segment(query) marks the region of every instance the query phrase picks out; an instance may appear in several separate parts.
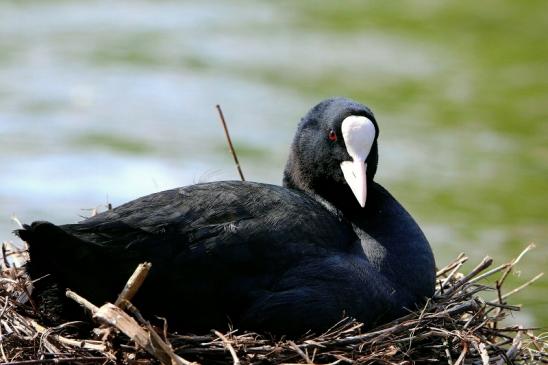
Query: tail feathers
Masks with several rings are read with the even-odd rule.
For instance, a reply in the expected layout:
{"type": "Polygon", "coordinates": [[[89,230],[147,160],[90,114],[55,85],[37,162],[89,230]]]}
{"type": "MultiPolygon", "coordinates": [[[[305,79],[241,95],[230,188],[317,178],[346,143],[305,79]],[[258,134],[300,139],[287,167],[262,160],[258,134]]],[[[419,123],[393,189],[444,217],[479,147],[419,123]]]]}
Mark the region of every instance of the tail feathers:
{"type": "MultiPolygon", "coordinates": [[[[29,250],[31,255],[38,250],[42,251],[56,251],[58,247],[60,248],[67,245],[67,241],[73,238],[59,227],[47,221],[36,221],[30,225],[24,224],[22,228],[13,232],[17,235],[29,245],[29,250]]],[[[51,254],[56,254],[55,252],[51,254]]]]}
{"type": "Polygon", "coordinates": [[[23,229],[16,230],[15,234],[28,243],[30,260],[29,267],[29,271],[34,278],[38,275],[43,275],[47,273],[57,273],[61,274],[66,271],[70,272],[82,264],[82,259],[90,254],[90,249],[89,244],[65,231],[62,227],[57,226],[49,222],[42,221],[38,221],[28,225],[23,225],[23,229]]]}
{"type": "Polygon", "coordinates": [[[50,222],[34,222],[30,225],[26,224],[23,224],[23,228],[21,229],[14,230],[13,233],[20,237],[22,240],[28,243],[33,241],[34,239],[34,227],[40,224],[46,224],[50,222]]]}
{"type": "Polygon", "coordinates": [[[29,225],[24,223],[23,228],[13,232],[28,244],[30,261],[26,264],[27,272],[34,281],[33,296],[42,313],[48,314],[43,319],[47,323],[56,324],[75,319],[83,319],[81,309],[65,297],[65,289],[73,286],[71,279],[80,264],[72,258],[84,242],[66,232],[60,227],[45,221],[36,221],[29,225]]]}
{"type": "Polygon", "coordinates": [[[61,228],[49,222],[45,221],[34,221],[31,225],[23,224],[23,229],[19,229],[14,231],[15,234],[30,245],[51,237],[62,232],[64,233],[61,228]]]}

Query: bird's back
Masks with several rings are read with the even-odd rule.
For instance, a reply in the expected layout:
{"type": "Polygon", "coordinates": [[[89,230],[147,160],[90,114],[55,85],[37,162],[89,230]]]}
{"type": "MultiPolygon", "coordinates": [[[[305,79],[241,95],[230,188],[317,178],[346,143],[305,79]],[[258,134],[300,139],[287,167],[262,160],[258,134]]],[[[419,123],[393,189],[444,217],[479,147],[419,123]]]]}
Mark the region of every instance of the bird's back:
{"type": "Polygon", "coordinates": [[[107,301],[112,301],[138,263],[150,260],[153,268],[135,301],[146,313],[161,309],[157,314],[180,319],[182,328],[199,329],[228,322],[227,314],[238,317],[263,295],[267,295],[290,275],[299,275],[299,268],[349,250],[356,240],[350,225],[332,213],[306,194],[272,185],[247,182],[217,182],[189,186],[148,195],[75,224],[58,226],[45,222],[37,222],[18,234],[29,243],[31,260],[30,271],[34,278],[50,272],[59,286],[73,289],[97,304],[107,301]]]}

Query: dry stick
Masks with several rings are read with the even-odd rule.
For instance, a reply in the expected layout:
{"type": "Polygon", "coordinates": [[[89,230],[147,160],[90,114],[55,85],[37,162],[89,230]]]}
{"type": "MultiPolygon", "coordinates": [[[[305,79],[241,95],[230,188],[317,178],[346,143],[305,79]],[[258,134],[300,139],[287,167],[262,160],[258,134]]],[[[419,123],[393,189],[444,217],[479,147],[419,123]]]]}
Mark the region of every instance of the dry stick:
{"type": "Polygon", "coordinates": [[[532,243],[526,247],[518,256],[509,263],[509,265],[502,275],[500,279],[497,282],[497,288],[500,288],[513,268],[521,259],[526,253],[536,247],[534,243],[532,243]]]}
{"type": "MultiPolygon", "coordinates": [[[[4,362],[8,362],[8,360],[6,354],[4,350],[4,345],[3,347],[4,341],[0,340],[0,351],[4,362]]],[[[0,322],[0,338],[3,339],[4,337],[3,331],[2,330],[2,326],[0,322]]]]}
{"type": "Polygon", "coordinates": [[[520,286],[505,294],[500,298],[503,300],[513,294],[520,291],[521,290],[536,281],[544,275],[544,273],[540,273],[533,278],[520,286]]]}
{"type": "MultiPolygon", "coordinates": [[[[512,271],[514,266],[517,264],[526,253],[536,247],[534,243],[530,243],[515,259],[511,260],[511,261],[499,280],[496,281],[496,287],[498,298],[500,304],[504,304],[503,301],[504,297],[503,297],[501,292],[502,286],[510,272],[512,271]]],[[[499,309],[496,313],[496,315],[500,314],[501,310],[499,309]]],[[[516,290],[519,291],[520,289],[516,290]]],[[[525,285],[526,286],[529,284],[525,285]]],[[[496,322],[495,325],[496,327],[496,322]]]]}
{"type": "Polygon", "coordinates": [[[443,342],[443,344],[445,348],[445,352],[447,357],[447,361],[449,365],[453,365],[454,364],[452,359],[451,354],[448,343],[447,339],[446,338],[443,342]]]}
{"type": "Polygon", "coordinates": [[[411,337],[407,351],[410,351],[412,344],[413,338],[416,331],[419,327],[419,325],[420,325],[426,310],[427,309],[429,304],[431,300],[430,297],[424,305],[423,308],[420,313],[419,317],[417,319],[417,323],[415,327],[410,331],[411,337]]]}
{"type": "Polygon", "coordinates": [[[218,331],[214,330],[213,333],[221,339],[226,349],[228,349],[232,357],[233,361],[233,365],[240,365],[240,361],[235,351],[230,342],[223,334],[218,331]]]}
{"type": "Polygon", "coordinates": [[[506,309],[512,311],[521,311],[521,306],[519,305],[513,305],[503,304],[487,301],[486,301],[483,303],[489,306],[506,309]]]}
{"type": "Polygon", "coordinates": [[[2,242],[2,257],[5,268],[9,269],[11,266],[8,261],[7,258],[6,242],[2,242]]]}
{"type": "MultiPolygon", "coordinates": [[[[477,342],[477,349],[480,355],[483,365],[489,365],[490,359],[488,352],[487,352],[485,344],[483,342],[479,342],[478,344],[477,342]]],[[[474,341],[473,343],[476,348],[476,342],[474,341]]]]}
{"type": "Polygon", "coordinates": [[[486,278],[511,266],[513,264],[509,262],[509,263],[502,264],[478,276],[469,281],[470,285],[471,284],[486,278]]]}
{"type": "Polygon", "coordinates": [[[313,364],[313,363],[305,352],[304,352],[292,341],[288,341],[288,343],[292,349],[294,349],[298,354],[306,363],[307,364],[313,364]]]}
{"type": "Polygon", "coordinates": [[[521,337],[521,331],[518,331],[518,332],[512,342],[512,346],[508,349],[505,355],[506,359],[503,356],[497,363],[497,365],[503,365],[504,363],[508,363],[507,359],[508,360],[511,361],[515,358],[518,353],[520,349],[522,344],[521,337]]]}
{"type": "Polygon", "coordinates": [[[1,299],[5,300],[4,301],[4,305],[1,311],[0,312],[0,320],[4,315],[4,314],[8,308],[9,306],[10,308],[10,303],[8,299],[8,298],[5,297],[1,299]]]}
{"type": "Polygon", "coordinates": [[[23,229],[24,227],[20,220],[19,220],[15,214],[14,213],[11,217],[12,220],[17,224],[20,229],[23,229]]]}
{"type": "Polygon", "coordinates": [[[334,365],[339,363],[341,362],[350,363],[348,364],[353,364],[356,362],[346,357],[339,354],[333,354],[333,356],[338,360],[334,362],[329,365],[334,365]]]}
{"type": "MultiPolygon", "coordinates": [[[[142,285],[151,267],[151,263],[145,262],[138,265],[134,272],[128,280],[125,285],[122,291],[119,295],[115,302],[115,305],[125,310],[132,305],[130,301],[138,291],[142,285]]],[[[114,327],[107,326],[102,328],[98,329],[101,334],[101,338],[107,338],[110,334],[114,327]]]]}
{"type": "Polygon", "coordinates": [[[440,292],[445,288],[453,277],[458,271],[466,261],[464,258],[463,260],[459,261],[447,276],[443,281],[440,286],[440,292]]]}
{"type": "MultiPolygon", "coordinates": [[[[167,340],[162,339],[154,329],[150,323],[146,320],[135,306],[130,302],[124,299],[123,301],[123,305],[127,311],[129,311],[137,320],[137,321],[149,331],[153,344],[160,347],[162,351],[169,355],[172,359],[172,363],[177,364],[181,363],[184,364],[190,364],[189,362],[175,354],[170,344],[166,343],[167,340]]],[[[164,337],[167,338],[167,336],[164,337]]]]}
{"type": "Polygon", "coordinates": [[[468,344],[465,340],[463,344],[463,349],[461,353],[455,362],[454,365],[460,365],[464,361],[466,353],[467,353],[468,349],[468,344]]]}
{"type": "Polygon", "coordinates": [[[321,334],[322,335],[317,336],[318,340],[319,338],[323,338],[334,334],[340,332],[340,328],[338,331],[337,328],[339,327],[350,319],[349,317],[345,317],[333,325],[321,334]]]}
{"type": "Polygon", "coordinates": [[[455,284],[444,293],[445,296],[448,297],[458,289],[472,278],[485,269],[491,265],[493,261],[489,256],[486,256],[472,271],[462,278],[458,280],[455,284]]]}
{"type": "Polygon", "coordinates": [[[101,323],[115,327],[134,341],[157,359],[164,364],[173,364],[190,365],[191,363],[174,354],[167,344],[161,340],[155,332],[145,330],[131,317],[120,308],[110,303],[108,303],[99,308],[74,292],[67,289],[66,296],[75,301],[79,304],[93,313],[93,318],[97,320],[101,323]]]}
{"type": "Polygon", "coordinates": [[[130,302],[139,289],[143,283],[151,267],[151,263],[145,262],[138,265],[138,266],[132,275],[128,280],[125,286],[120,294],[114,304],[119,307],[124,309],[126,301],[130,302]]]}
{"type": "MultiPolygon", "coordinates": [[[[28,300],[32,307],[35,314],[38,314],[39,312],[39,311],[38,307],[33,299],[28,287],[27,286],[25,283],[20,283],[21,287],[23,290],[28,299],[28,300]]],[[[11,269],[15,269],[15,266],[14,268],[11,269]]]]}
{"type": "Polygon", "coordinates": [[[229,147],[230,150],[234,160],[239,174],[242,181],[245,181],[239,162],[230,137],[226,122],[221,108],[220,105],[216,105],[216,107],[218,111],[221,122],[222,123],[229,147]]]}
{"type": "Polygon", "coordinates": [[[99,308],[84,298],[80,296],[76,293],[72,291],[68,288],[66,291],[66,296],[74,301],[84,308],[88,310],[93,314],[97,312],[99,308]]]}
{"type": "MultiPolygon", "coordinates": [[[[125,299],[123,305],[125,309],[125,310],[129,312],[133,317],[137,319],[137,320],[140,324],[145,326],[149,326],[150,324],[143,316],[137,308],[130,302],[126,300],[125,299]]],[[[168,336],[164,336],[165,339],[168,336]]]]}
{"type": "MultiPolygon", "coordinates": [[[[75,339],[67,338],[57,334],[52,334],[53,338],[59,342],[66,345],[81,348],[103,352],[106,350],[106,346],[99,341],[89,340],[75,339]]],[[[43,334],[49,330],[42,326],[33,320],[28,321],[38,334],[43,334]]]]}
{"type": "MultiPolygon", "coordinates": [[[[163,341],[150,325],[146,330],[139,325],[136,320],[131,317],[119,307],[112,304],[108,303],[99,308],[74,292],[67,290],[66,296],[72,299],[85,308],[92,312],[93,318],[104,324],[115,327],[164,364],[191,365],[192,363],[174,354],[170,346],[163,341]]],[[[117,300],[122,305],[127,302],[126,297],[132,297],[136,292],[142,283],[150,268],[150,263],[144,263],[139,265],[126,284],[124,289],[117,300]]]]}
{"type": "Polygon", "coordinates": [[[457,257],[457,258],[452,261],[452,262],[448,264],[443,268],[437,271],[436,276],[437,277],[443,275],[454,268],[454,266],[459,264],[459,262],[463,260],[465,261],[469,258],[467,257],[466,257],[464,253],[461,252],[457,257]]]}
{"type": "MultiPolygon", "coordinates": [[[[536,247],[534,243],[531,243],[514,259],[507,263],[506,268],[501,277],[501,278],[497,280],[495,286],[497,293],[498,300],[501,305],[504,305],[503,301],[502,290],[502,286],[510,272],[514,269],[513,268],[521,259],[526,253],[536,247]]],[[[501,313],[502,309],[498,307],[496,313],[495,311],[495,316],[497,316],[501,313]]],[[[498,324],[496,321],[494,324],[494,328],[496,328],[498,324]]],[[[492,308],[486,313],[488,314],[491,310],[496,308],[492,308]]]]}

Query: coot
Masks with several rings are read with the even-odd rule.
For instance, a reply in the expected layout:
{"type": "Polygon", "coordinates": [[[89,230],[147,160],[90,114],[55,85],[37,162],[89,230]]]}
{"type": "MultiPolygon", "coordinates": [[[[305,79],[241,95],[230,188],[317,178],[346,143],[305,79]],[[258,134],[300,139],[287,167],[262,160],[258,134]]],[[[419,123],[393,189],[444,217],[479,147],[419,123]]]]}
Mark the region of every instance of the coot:
{"type": "Polygon", "coordinates": [[[50,275],[37,283],[41,297],[67,317],[75,316],[74,307],[62,296],[65,288],[73,289],[97,305],[114,299],[138,263],[149,260],[153,268],[133,302],[148,316],[157,315],[167,318],[171,329],[194,332],[225,328],[229,322],[238,328],[282,334],[299,334],[308,330],[322,331],[345,316],[352,316],[371,327],[406,313],[434,293],[435,267],[431,248],[417,224],[401,205],[382,187],[373,181],[377,167],[378,153],[377,149],[378,125],[371,110],[360,103],[344,98],[330,98],[313,107],[301,121],[292,144],[283,179],[284,187],[250,182],[226,181],[198,184],[148,195],[75,224],[57,226],[48,222],[35,222],[15,232],[29,244],[29,273],[34,278],[50,275]]]}

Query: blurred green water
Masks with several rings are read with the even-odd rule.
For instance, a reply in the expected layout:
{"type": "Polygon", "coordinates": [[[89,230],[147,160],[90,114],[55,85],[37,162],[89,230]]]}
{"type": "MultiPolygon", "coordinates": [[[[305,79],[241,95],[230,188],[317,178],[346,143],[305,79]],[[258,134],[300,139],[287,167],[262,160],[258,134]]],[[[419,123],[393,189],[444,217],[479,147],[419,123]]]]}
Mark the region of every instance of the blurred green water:
{"type": "MultiPolygon", "coordinates": [[[[89,168],[65,175],[76,164],[89,164],[101,175],[100,165],[109,165],[108,175],[127,166],[137,166],[125,178],[137,177],[144,168],[136,162],[150,157],[150,165],[166,165],[166,175],[192,170],[194,162],[199,164],[195,171],[232,166],[221,134],[206,110],[219,101],[228,113],[245,174],[255,180],[278,183],[297,118],[316,101],[331,95],[346,95],[372,106],[381,127],[381,158],[378,178],[416,217],[432,243],[439,264],[444,264],[461,251],[468,253],[475,265],[487,253],[500,262],[514,257],[531,241],[539,247],[522,262],[520,275],[513,275],[509,286],[516,286],[544,269],[547,256],[548,98],[548,41],[548,2],[483,1],[321,2],[284,0],[270,3],[249,2],[197,4],[169,1],[134,1],[111,6],[100,1],[13,1],[0,4],[0,136],[0,162],[10,173],[0,194],[0,210],[5,218],[14,211],[27,218],[76,219],[74,211],[100,202],[90,191],[110,194],[118,203],[149,190],[135,187],[118,175],[93,185],[85,177],[89,168]],[[35,166],[50,170],[62,165],[62,181],[53,180],[49,186],[39,188],[29,183],[43,178],[9,166],[40,156],[45,159],[35,166]],[[38,204],[45,196],[65,196],[69,187],[78,190],[60,206],[58,201],[38,204]],[[90,162],[89,157],[103,154],[123,159],[120,163],[90,162]],[[73,163],[57,158],[75,154],[73,163]],[[116,190],[122,180],[129,192],[116,190]]],[[[527,307],[522,318],[527,324],[548,324],[548,280],[542,279],[514,299],[527,307]]],[[[176,175],[180,182],[192,183],[193,177],[176,175]]],[[[150,174],[156,179],[162,178],[163,170],[150,174]]],[[[10,228],[5,224],[0,226],[7,236],[10,228]]]]}

